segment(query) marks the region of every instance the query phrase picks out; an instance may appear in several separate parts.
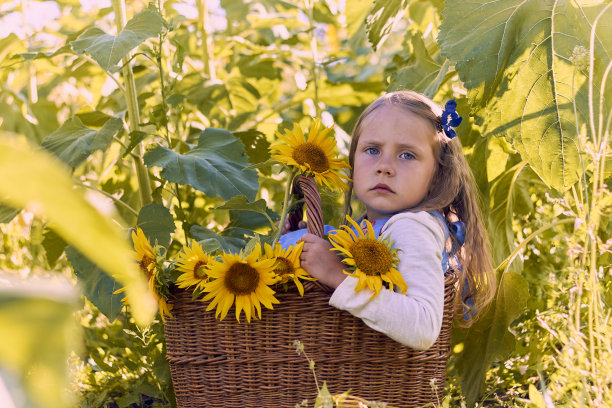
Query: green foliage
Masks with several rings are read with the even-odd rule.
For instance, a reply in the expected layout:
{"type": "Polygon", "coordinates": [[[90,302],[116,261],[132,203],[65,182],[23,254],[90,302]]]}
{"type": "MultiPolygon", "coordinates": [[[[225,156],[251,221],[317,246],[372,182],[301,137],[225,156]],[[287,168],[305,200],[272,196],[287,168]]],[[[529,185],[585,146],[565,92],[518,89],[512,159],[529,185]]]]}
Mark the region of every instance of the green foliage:
{"type": "Polygon", "coordinates": [[[122,128],[123,123],[120,119],[114,118],[109,118],[99,130],[86,127],[78,117],[74,117],[67,121],[56,131],[51,134],[43,140],[42,146],[53,153],[65,163],[72,167],[76,167],[88,158],[94,151],[107,149],[112,141],[113,136],[122,128]]]}
{"type": "Polygon", "coordinates": [[[374,5],[366,19],[367,23],[368,38],[372,45],[375,49],[383,42],[390,33],[394,25],[404,14],[409,3],[409,0],[375,0],[374,5]]]}
{"type": "Polygon", "coordinates": [[[513,351],[515,338],[508,329],[509,325],[522,313],[529,295],[527,285],[524,279],[521,275],[512,272],[504,274],[500,277],[495,302],[475,324],[467,330],[466,337],[462,339],[464,346],[463,352],[458,356],[456,361],[457,369],[461,370],[461,386],[469,407],[473,406],[481,394],[484,377],[491,361],[504,358],[513,351]]]}
{"type": "Polygon", "coordinates": [[[77,359],[78,365],[74,386],[80,393],[80,402],[82,407],[162,407],[175,406],[174,396],[168,363],[165,357],[165,347],[163,343],[163,325],[158,320],[146,328],[137,327],[132,321],[119,318],[110,323],[98,311],[86,304],[81,314],[81,321],[83,326],[85,347],[81,359],[77,359]]]}
{"type": "MultiPolygon", "coordinates": [[[[267,207],[266,200],[260,199],[252,203],[248,202],[245,196],[235,196],[230,200],[220,206],[216,207],[216,209],[223,209],[237,211],[253,212],[254,213],[263,215],[265,217],[269,220],[272,227],[276,227],[275,226],[272,219],[270,216],[270,211],[267,207]]],[[[278,219],[277,214],[274,218],[278,219]]]]}
{"type": "MultiPolygon", "coordinates": [[[[465,85],[474,110],[486,108],[485,127],[491,135],[504,136],[547,184],[559,190],[566,190],[574,184],[582,172],[576,123],[588,123],[587,93],[588,89],[586,77],[575,64],[577,50],[586,50],[594,17],[606,5],[586,6],[568,1],[522,1],[508,0],[502,4],[483,1],[473,2],[447,1],[439,39],[443,55],[456,63],[456,69],[465,85]],[[574,116],[574,103],[578,117],[574,116]]],[[[599,83],[610,60],[611,36],[606,35],[610,26],[604,26],[596,36],[595,52],[598,56],[595,65],[594,79],[599,83]]],[[[610,82],[606,83],[607,93],[612,89],[610,82]]],[[[595,112],[599,104],[596,100],[595,112]]]]}
{"type": "Polygon", "coordinates": [[[151,241],[151,245],[160,245],[166,248],[169,246],[171,239],[171,234],[174,232],[175,228],[174,218],[168,209],[162,205],[153,203],[146,206],[142,207],[138,215],[137,226],[142,229],[145,234],[151,241]]]}
{"type": "Polygon", "coordinates": [[[113,293],[122,287],[110,276],[81,254],[74,247],[70,246],[66,249],[66,255],[69,261],[72,266],[84,296],[91,302],[111,321],[117,318],[123,306],[122,301],[124,294],[115,294],[113,293]]]}
{"type": "MultiPolygon", "coordinates": [[[[85,11],[75,2],[59,1],[61,15],[52,34],[60,41],[47,47],[34,34],[20,40],[14,33],[0,40],[0,130],[24,135],[34,146],[41,145],[71,167],[72,172],[33,153],[3,149],[13,142],[1,142],[0,156],[0,219],[3,236],[2,267],[25,270],[47,267],[63,272],[65,251],[86,297],[96,306],[83,320],[88,348],[81,361],[83,406],[164,406],[172,403],[171,382],[163,354],[163,328],[158,322],[148,329],[137,329],[122,307],[115,283],[129,284],[129,247],[105,247],[103,237],[126,244],[129,228],[140,226],[151,242],[164,246],[168,260],[193,238],[208,251],[222,250],[236,252],[275,229],[283,197],[282,180],[266,162],[275,131],[314,116],[333,117],[340,147],[347,148],[349,134],[364,107],[386,89],[415,89],[441,103],[455,97],[464,122],[457,130],[481,193],[500,284],[495,302],[479,323],[466,331],[455,329],[456,341],[464,347],[451,361],[450,407],[465,399],[495,406],[523,405],[528,397],[537,405],[536,385],[543,398],[554,398],[562,406],[583,405],[605,385],[593,371],[585,385],[567,367],[574,363],[581,370],[604,369],[608,358],[603,347],[596,348],[601,363],[588,364],[596,338],[607,339],[588,314],[597,311],[594,292],[609,300],[612,284],[608,275],[611,198],[600,191],[611,182],[606,150],[611,81],[601,84],[612,53],[610,3],[505,0],[500,3],[429,0],[350,1],[344,11],[334,2],[241,1],[221,0],[222,13],[183,17],[178,11],[182,2],[157,2],[145,10],[127,10],[133,16],[116,36],[96,27],[113,27],[111,9],[85,11]],[[125,232],[113,231],[73,188],[75,183],[100,192],[86,197],[108,214],[125,232]],[[17,231],[31,212],[45,219],[29,223],[27,236],[17,231]],[[589,74],[590,36],[598,15],[593,41],[593,72],[589,74]],[[120,79],[118,63],[131,54],[125,70],[133,72],[120,79]],[[120,272],[112,278],[101,271],[120,272]],[[207,17],[216,19],[213,30],[207,17]]],[[[341,198],[322,190],[325,218],[333,223],[341,220],[341,198]]]]}
{"type": "Polygon", "coordinates": [[[67,245],[66,243],[54,230],[47,228],[43,234],[44,237],[42,243],[41,243],[45,250],[46,256],[47,261],[50,267],[53,269],[59,258],[64,252],[67,245]]]}
{"type": "Polygon", "coordinates": [[[144,156],[144,162],[149,167],[163,167],[161,174],[168,181],[191,186],[205,193],[210,197],[220,197],[227,201],[237,195],[245,195],[249,200],[253,200],[258,190],[257,173],[253,170],[243,171],[248,165],[241,142],[229,132],[221,129],[207,128],[200,136],[197,146],[185,154],[181,154],[162,146],[156,146],[150,149],[144,156]]]}
{"type": "Polygon", "coordinates": [[[107,71],[113,70],[118,62],[132,50],[148,38],[156,36],[160,33],[163,27],[163,18],[157,13],[150,10],[144,10],[133,17],[125,26],[121,31],[118,36],[113,36],[96,27],[92,27],[81,34],[76,40],[71,42],[72,47],[76,53],[87,52],[99,64],[101,68],[107,71]]]}
{"type": "Polygon", "coordinates": [[[4,272],[0,276],[4,283],[0,288],[0,325],[5,328],[0,345],[0,372],[8,372],[17,381],[7,390],[16,397],[26,393],[29,406],[40,408],[60,408],[73,406],[74,400],[72,395],[65,392],[69,385],[69,380],[65,367],[71,351],[77,349],[80,332],[73,314],[77,307],[75,293],[72,287],[66,280],[34,279],[27,281],[18,281],[4,272]]]}
{"type": "Polygon", "coordinates": [[[20,211],[19,209],[15,209],[9,206],[3,205],[0,204],[0,223],[6,223],[12,220],[20,211]]]}
{"type": "Polygon", "coordinates": [[[152,316],[151,303],[147,304],[151,296],[147,291],[144,280],[131,260],[129,250],[121,235],[110,222],[92,207],[81,194],[73,190],[72,181],[65,168],[51,157],[41,152],[33,151],[16,140],[11,141],[0,140],[0,176],[4,181],[0,186],[0,197],[6,197],[9,205],[20,207],[27,207],[36,214],[43,215],[53,224],[56,231],[64,240],[71,243],[126,286],[128,294],[132,294],[134,315],[142,323],[150,320],[152,316]],[[22,165],[28,163],[27,167],[22,165]]]}

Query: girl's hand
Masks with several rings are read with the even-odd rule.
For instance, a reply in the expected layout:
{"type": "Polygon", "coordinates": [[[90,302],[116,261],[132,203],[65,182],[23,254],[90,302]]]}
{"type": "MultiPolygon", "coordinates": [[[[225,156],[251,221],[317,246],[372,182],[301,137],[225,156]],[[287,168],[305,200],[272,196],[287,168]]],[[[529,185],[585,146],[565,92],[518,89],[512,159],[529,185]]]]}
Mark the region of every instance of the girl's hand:
{"type": "Polygon", "coordinates": [[[343,273],[344,266],[341,262],[340,257],[331,251],[332,245],[325,240],[313,234],[307,233],[301,239],[304,243],[302,252],[300,258],[301,265],[313,278],[317,278],[320,282],[335,289],[348,276],[343,273]]]}

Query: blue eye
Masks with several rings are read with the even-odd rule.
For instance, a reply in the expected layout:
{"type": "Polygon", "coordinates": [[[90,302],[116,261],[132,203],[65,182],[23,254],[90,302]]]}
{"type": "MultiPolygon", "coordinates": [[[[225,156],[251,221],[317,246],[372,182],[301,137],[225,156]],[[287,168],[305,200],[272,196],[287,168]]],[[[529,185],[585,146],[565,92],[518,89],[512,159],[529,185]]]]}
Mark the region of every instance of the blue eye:
{"type": "Polygon", "coordinates": [[[415,159],[415,157],[412,153],[406,152],[400,154],[400,158],[407,159],[407,160],[411,160],[415,159]]]}
{"type": "Polygon", "coordinates": [[[368,147],[364,149],[364,151],[366,154],[375,155],[379,153],[379,150],[377,148],[373,147],[368,147]]]}

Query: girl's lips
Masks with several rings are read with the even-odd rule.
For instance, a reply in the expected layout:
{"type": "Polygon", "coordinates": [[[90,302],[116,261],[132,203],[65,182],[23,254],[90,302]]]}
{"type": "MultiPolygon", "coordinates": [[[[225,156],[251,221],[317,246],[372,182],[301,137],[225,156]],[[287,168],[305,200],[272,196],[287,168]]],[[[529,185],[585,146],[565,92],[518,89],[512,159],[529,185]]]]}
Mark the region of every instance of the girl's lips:
{"type": "Polygon", "coordinates": [[[393,193],[393,191],[389,186],[385,184],[379,183],[373,188],[372,189],[373,191],[380,192],[384,192],[393,193]]]}

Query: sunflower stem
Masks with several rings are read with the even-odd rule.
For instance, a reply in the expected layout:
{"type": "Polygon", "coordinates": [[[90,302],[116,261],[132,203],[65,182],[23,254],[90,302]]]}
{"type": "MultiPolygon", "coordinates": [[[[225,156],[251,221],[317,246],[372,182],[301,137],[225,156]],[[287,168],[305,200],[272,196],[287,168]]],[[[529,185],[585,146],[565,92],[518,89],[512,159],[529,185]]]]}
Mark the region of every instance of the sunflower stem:
{"type": "Polygon", "coordinates": [[[297,170],[291,168],[289,175],[289,181],[287,185],[286,185],[284,198],[280,221],[273,241],[272,246],[274,248],[280,237],[283,230],[288,211],[288,203],[290,194],[294,179],[297,174],[297,170]]]}

